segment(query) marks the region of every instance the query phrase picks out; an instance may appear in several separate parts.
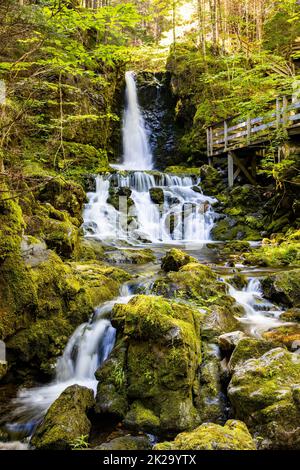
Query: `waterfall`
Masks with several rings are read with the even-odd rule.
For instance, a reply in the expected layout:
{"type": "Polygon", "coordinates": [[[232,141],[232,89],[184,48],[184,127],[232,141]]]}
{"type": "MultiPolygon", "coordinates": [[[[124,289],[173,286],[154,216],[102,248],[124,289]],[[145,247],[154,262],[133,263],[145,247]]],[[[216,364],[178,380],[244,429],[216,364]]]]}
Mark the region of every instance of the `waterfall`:
{"type": "Polygon", "coordinates": [[[126,175],[118,174],[100,176],[96,177],[96,192],[87,194],[89,201],[84,210],[84,227],[85,235],[96,239],[110,241],[125,240],[132,244],[145,243],[179,243],[204,242],[209,240],[210,232],[214,223],[214,213],[210,205],[216,200],[203,194],[199,186],[200,180],[195,176],[178,176],[158,173],[154,174],[143,172],[131,172],[126,175]],[[127,198],[121,196],[119,200],[119,210],[108,203],[109,192],[126,187],[132,192],[130,197],[133,204],[129,207],[127,198]],[[161,204],[155,204],[151,198],[151,189],[155,189],[161,192],[163,201],[161,204]]]}
{"type": "Polygon", "coordinates": [[[282,311],[272,303],[263,298],[263,294],[261,288],[259,278],[249,278],[248,285],[241,290],[239,290],[230,285],[229,286],[229,293],[244,310],[244,316],[237,319],[248,329],[250,334],[259,338],[263,332],[269,329],[288,324],[286,322],[282,322],[278,319],[282,311]]]}
{"type": "Polygon", "coordinates": [[[120,296],[113,300],[106,302],[101,306],[97,308],[88,322],[83,324],[78,327],[69,339],[63,354],[57,361],[55,379],[48,385],[27,389],[21,389],[14,401],[15,408],[12,417],[13,421],[16,417],[19,422],[10,424],[7,426],[10,431],[24,431],[24,427],[30,434],[36,423],[63,391],[70,385],[77,384],[93,389],[95,393],[97,386],[97,381],[94,375],[99,366],[105,361],[114,347],[116,332],[109,321],[106,317],[116,303],[126,303],[133,297],[125,284],[120,292],[120,296]]]}
{"type": "Polygon", "coordinates": [[[148,141],[144,120],[139,106],[134,73],[129,71],[125,74],[126,88],[126,106],[123,121],[123,164],[118,166],[118,168],[126,170],[150,170],[153,168],[152,155],[148,141]]]}

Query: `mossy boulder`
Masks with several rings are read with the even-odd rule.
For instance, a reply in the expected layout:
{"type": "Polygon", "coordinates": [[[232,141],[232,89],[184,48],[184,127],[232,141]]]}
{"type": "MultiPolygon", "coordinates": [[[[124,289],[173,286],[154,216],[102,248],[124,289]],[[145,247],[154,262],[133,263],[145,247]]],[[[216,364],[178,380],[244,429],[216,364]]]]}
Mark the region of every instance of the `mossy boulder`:
{"type": "Polygon", "coordinates": [[[72,181],[61,178],[42,177],[38,177],[38,181],[41,186],[41,188],[37,190],[35,195],[38,200],[43,203],[50,203],[53,207],[59,211],[64,211],[70,214],[70,216],[78,219],[82,222],[82,213],[83,205],[86,201],[86,195],[81,185],[72,181]],[[45,185],[42,185],[43,181],[45,185]]]}
{"type": "Polygon", "coordinates": [[[242,339],[246,337],[245,333],[241,331],[234,331],[227,333],[223,334],[218,337],[218,343],[221,350],[226,353],[232,353],[235,348],[240,341],[242,339]]]}
{"type": "Polygon", "coordinates": [[[186,253],[178,249],[174,248],[172,248],[172,249],[168,251],[162,259],[162,261],[161,266],[163,270],[167,272],[172,271],[179,271],[180,268],[188,263],[197,262],[197,260],[186,253]]]}
{"type": "Polygon", "coordinates": [[[154,203],[157,205],[162,205],[164,202],[164,193],[163,189],[158,187],[153,187],[155,188],[150,188],[149,191],[150,197],[153,203],[154,203]]]}
{"type": "Polygon", "coordinates": [[[277,346],[280,344],[273,341],[269,342],[263,339],[259,339],[250,337],[241,337],[237,343],[234,349],[229,362],[229,370],[234,371],[236,367],[243,363],[249,359],[262,357],[261,356],[265,353],[277,346]]]}
{"type": "Polygon", "coordinates": [[[91,428],[91,424],[87,416],[88,411],[94,406],[94,398],[93,391],[85,387],[74,385],[67,388],[50,407],[41,423],[37,428],[32,436],[31,443],[37,450],[70,450],[75,441],[82,436],[88,436],[91,428]]]}
{"type": "Polygon", "coordinates": [[[212,423],[207,423],[203,424],[191,432],[187,432],[177,435],[174,441],[170,442],[163,442],[155,445],[154,450],[164,451],[167,450],[173,451],[174,450],[220,450],[230,450],[234,451],[239,450],[255,450],[256,448],[255,443],[246,426],[243,422],[235,420],[228,420],[224,426],[212,423]]]}
{"type": "Polygon", "coordinates": [[[269,449],[300,449],[300,430],[299,426],[300,412],[300,392],[300,356],[295,353],[291,353],[282,348],[275,348],[258,357],[250,358],[235,365],[234,372],[228,388],[228,395],[236,417],[245,421],[251,431],[257,435],[260,448],[269,449]]]}
{"type": "Polygon", "coordinates": [[[126,410],[125,401],[126,397],[128,411],[125,416],[125,423],[133,429],[142,430],[149,432],[174,432],[185,429],[189,429],[199,422],[198,413],[194,403],[194,388],[197,387],[199,368],[201,362],[200,339],[200,315],[198,311],[183,305],[158,297],[139,295],[134,298],[126,305],[117,304],[113,310],[111,319],[113,326],[117,328],[117,343],[111,357],[96,374],[99,379],[96,410],[116,414],[124,415],[126,410]],[[122,347],[125,351],[121,352],[122,347]]]}
{"type": "MultiPolygon", "coordinates": [[[[214,273],[210,267],[203,265],[197,262],[190,262],[179,268],[178,272],[170,272],[163,277],[156,280],[153,285],[153,289],[154,293],[172,298],[173,297],[181,298],[198,302],[203,305],[206,305],[212,303],[227,293],[227,288],[224,283],[219,281],[216,273],[214,273]]],[[[185,258],[179,250],[176,250],[176,260],[183,262],[185,258]],[[177,258],[177,251],[179,251],[179,255],[177,258]]],[[[170,259],[172,263],[170,267],[176,268],[175,261],[173,265],[173,256],[170,259]]]]}
{"type": "Polygon", "coordinates": [[[274,302],[291,307],[300,307],[300,269],[293,269],[295,270],[284,271],[279,273],[275,275],[268,276],[261,281],[262,288],[265,296],[267,298],[274,302]]]}
{"type": "Polygon", "coordinates": [[[96,240],[81,238],[79,242],[79,244],[76,258],[80,261],[88,261],[95,260],[100,261],[104,259],[105,251],[105,250],[101,243],[97,240],[96,240]]]}
{"type": "Polygon", "coordinates": [[[292,324],[290,325],[285,325],[277,327],[264,333],[263,334],[263,338],[268,341],[276,342],[281,345],[285,346],[292,351],[300,348],[300,324],[292,324]]]}

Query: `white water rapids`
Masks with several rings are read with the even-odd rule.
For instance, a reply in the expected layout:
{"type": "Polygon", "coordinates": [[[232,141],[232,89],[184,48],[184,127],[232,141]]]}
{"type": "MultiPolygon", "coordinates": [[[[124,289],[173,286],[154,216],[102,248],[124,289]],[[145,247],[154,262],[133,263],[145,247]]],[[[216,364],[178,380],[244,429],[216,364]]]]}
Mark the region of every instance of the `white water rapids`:
{"type": "Polygon", "coordinates": [[[283,325],[288,323],[279,320],[279,316],[283,311],[267,300],[263,298],[263,294],[261,288],[259,278],[250,278],[246,287],[241,290],[239,290],[230,285],[229,286],[229,293],[244,310],[244,315],[237,319],[243,324],[245,329],[253,336],[260,337],[263,332],[268,330],[268,329],[283,325]]]}
{"type": "Polygon", "coordinates": [[[144,172],[133,172],[126,175],[119,174],[96,176],[96,191],[87,194],[89,201],[84,210],[84,225],[85,235],[96,239],[110,241],[125,240],[133,244],[143,242],[160,244],[158,243],[203,242],[210,240],[210,232],[214,223],[214,213],[210,205],[216,200],[203,194],[199,185],[199,179],[194,176],[178,176],[159,173],[151,174],[144,172]],[[133,205],[129,207],[127,198],[122,195],[119,199],[119,210],[112,206],[108,201],[111,188],[129,188],[133,205]],[[163,203],[159,205],[154,203],[151,198],[150,191],[153,187],[163,192],[163,203]]]}

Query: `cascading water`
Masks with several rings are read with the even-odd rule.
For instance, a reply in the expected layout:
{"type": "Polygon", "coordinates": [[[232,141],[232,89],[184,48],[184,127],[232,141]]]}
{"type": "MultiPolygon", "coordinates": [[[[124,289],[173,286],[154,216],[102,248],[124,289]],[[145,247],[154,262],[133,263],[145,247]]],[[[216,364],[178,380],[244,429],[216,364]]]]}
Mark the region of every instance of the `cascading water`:
{"type": "Polygon", "coordinates": [[[262,332],[288,323],[282,322],[278,319],[282,311],[273,304],[265,299],[263,297],[259,279],[255,278],[250,278],[246,287],[241,290],[239,290],[230,285],[229,286],[229,293],[236,301],[239,304],[243,307],[245,314],[244,316],[237,319],[246,326],[244,327],[249,330],[249,334],[260,337],[262,332]]]}
{"type": "Polygon", "coordinates": [[[78,327],[70,338],[63,354],[57,361],[55,379],[49,385],[27,389],[20,390],[14,402],[14,410],[10,420],[13,421],[17,417],[17,424],[13,423],[7,426],[11,431],[18,430],[24,430],[24,425],[29,433],[56,398],[70,385],[77,384],[88,387],[96,391],[97,385],[97,381],[94,374],[98,367],[106,360],[113,348],[115,340],[115,331],[110,322],[105,316],[110,312],[116,303],[127,303],[132,297],[126,284],[120,292],[120,296],[113,300],[106,302],[100,307],[96,309],[89,322],[83,324],[78,327]]]}
{"type": "Polygon", "coordinates": [[[183,177],[172,175],[156,173],[155,175],[144,172],[132,172],[127,175],[116,174],[105,176],[97,176],[96,181],[96,192],[87,194],[89,200],[84,212],[84,225],[85,235],[100,240],[125,240],[135,244],[139,242],[158,243],[172,243],[201,242],[209,240],[209,236],[214,222],[214,214],[210,206],[216,199],[202,194],[197,177],[187,176],[183,177]],[[110,189],[129,187],[133,204],[128,208],[126,198],[120,198],[120,210],[115,209],[108,201],[110,189]],[[163,203],[159,205],[154,203],[151,198],[150,192],[151,188],[157,188],[163,192],[163,203]]]}
{"type": "Polygon", "coordinates": [[[150,147],[143,117],[139,105],[135,80],[133,72],[129,71],[125,73],[126,89],[126,105],[123,122],[123,164],[118,166],[118,168],[126,170],[151,170],[153,167],[152,155],[150,147]]]}

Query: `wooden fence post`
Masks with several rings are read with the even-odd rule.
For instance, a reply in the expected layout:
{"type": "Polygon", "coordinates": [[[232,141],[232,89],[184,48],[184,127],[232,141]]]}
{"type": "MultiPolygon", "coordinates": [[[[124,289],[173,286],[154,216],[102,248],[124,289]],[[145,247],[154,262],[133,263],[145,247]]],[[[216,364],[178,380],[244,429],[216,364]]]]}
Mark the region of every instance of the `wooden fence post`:
{"type": "Polygon", "coordinates": [[[249,145],[251,141],[251,119],[248,115],[247,122],[247,145],[249,145]]]}
{"type": "Polygon", "coordinates": [[[280,97],[277,97],[276,100],[276,128],[278,129],[280,126],[281,116],[280,101],[280,97]]]}
{"type": "Polygon", "coordinates": [[[228,125],[226,119],[224,122],[224,150],[227,151],[228,145],[228,125]]]}
{"type": "Polygon", "coordinates": [[[228,185],[230,188],[232,187],[234,182],[233,165],[233,160],[232,153],[230,152],[228,152],[228,185]]]}
{"type": "Polygon", "coordinates": [[[282,108],[282,110],[283,124],[285,128],[288,124],[288,113],[287,115],[288,100],[286,96],[283,97],[282,108]]]}

